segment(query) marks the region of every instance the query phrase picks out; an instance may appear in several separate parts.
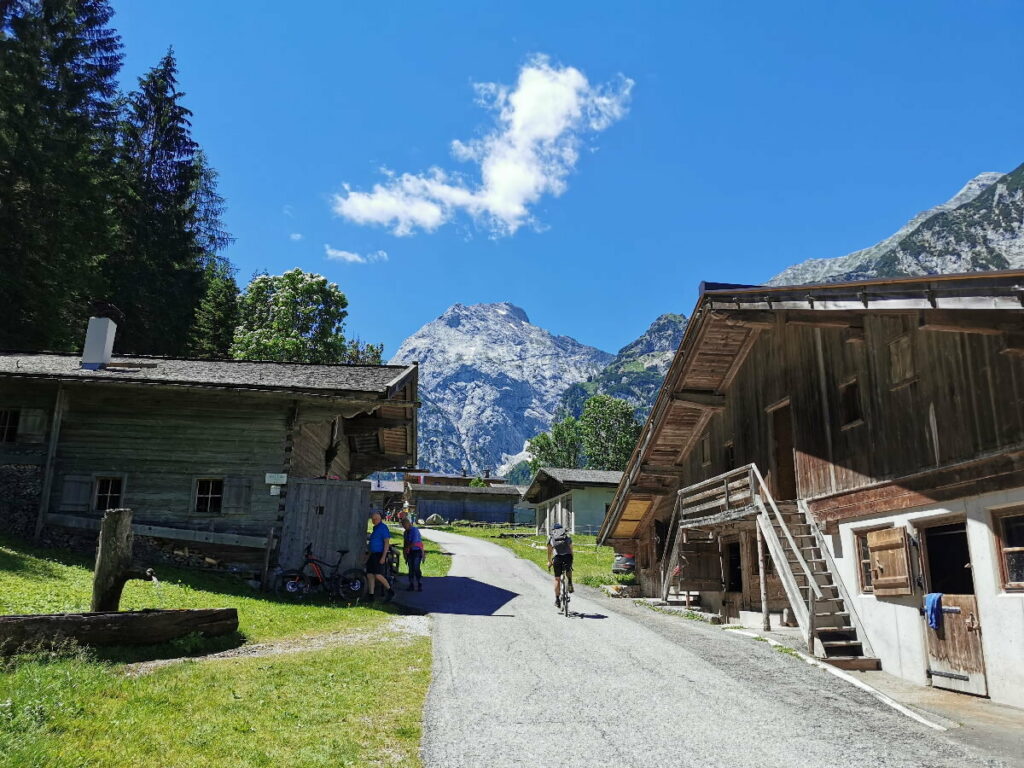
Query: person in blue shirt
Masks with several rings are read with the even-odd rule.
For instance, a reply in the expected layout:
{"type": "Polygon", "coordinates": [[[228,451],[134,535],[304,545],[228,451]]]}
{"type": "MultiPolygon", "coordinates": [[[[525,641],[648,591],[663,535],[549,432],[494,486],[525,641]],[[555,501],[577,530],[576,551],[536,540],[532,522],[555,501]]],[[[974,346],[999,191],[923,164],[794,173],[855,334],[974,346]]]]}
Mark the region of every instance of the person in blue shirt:
{"type": "Polygon", "coordinates": [[[420,530],[412,522],[409,518],[405,517],[401,521],[404,532],[404,555],[409,571],[409,591],[413,591],[418,583],[418,590],[422,592],[422,575],[421,566],[424,555],[424,546],[420,530]]]}
{"type": "Polygon", "coordinates": [[[367,560],[365,569],[368,575],[368,586],[369,598],[372,602],[374,598],[375,587],[378,581],[387,591],[384,598],[385,602],[391,601],[395,594],[394,590],[384,575],[384,568],[390,545],[391,532],[382,520],[381,513],[374,511],[371,516],[373,527],[369,539],[367,560]]]}

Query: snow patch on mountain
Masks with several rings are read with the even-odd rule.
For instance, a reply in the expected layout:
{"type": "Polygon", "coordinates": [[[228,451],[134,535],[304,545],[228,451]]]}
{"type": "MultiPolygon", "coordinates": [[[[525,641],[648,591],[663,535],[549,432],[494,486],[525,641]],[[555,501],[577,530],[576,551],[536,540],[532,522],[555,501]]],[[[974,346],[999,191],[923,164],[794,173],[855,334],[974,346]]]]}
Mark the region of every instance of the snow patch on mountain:
{"type": "Polygon", "coordinates": [[[597,373],[612,359],[612,355],[565,336],[558,336],[531,323],[525,311],[509,302],[471,305],[456,304],[405,340],[390,363],[399,364],[420,363],[420,396],[424,404],[419,413],[420,465],[436,471],[480,471],[497,467],[522,450],[525,441],[550,427],[563,392],[571,385],[597,373]]]}

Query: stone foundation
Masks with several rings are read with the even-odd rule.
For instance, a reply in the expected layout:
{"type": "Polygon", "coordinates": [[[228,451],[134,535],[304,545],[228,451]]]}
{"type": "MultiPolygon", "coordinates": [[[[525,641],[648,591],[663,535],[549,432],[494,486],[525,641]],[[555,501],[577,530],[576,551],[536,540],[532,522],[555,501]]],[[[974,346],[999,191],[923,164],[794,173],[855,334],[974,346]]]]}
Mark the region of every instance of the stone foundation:
{"type": "Polygon", "coordinates": [[[7,464],[0,466],[0,530],[24,538],[33,535],[38,513],[42,483],[42,469],[39,465],[7,464]]]}

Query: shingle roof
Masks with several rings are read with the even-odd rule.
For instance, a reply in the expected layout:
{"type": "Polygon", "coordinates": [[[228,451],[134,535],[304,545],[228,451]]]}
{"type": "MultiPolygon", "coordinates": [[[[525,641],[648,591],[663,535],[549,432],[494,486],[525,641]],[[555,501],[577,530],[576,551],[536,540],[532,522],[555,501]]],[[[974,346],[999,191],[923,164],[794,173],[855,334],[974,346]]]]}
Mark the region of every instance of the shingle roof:
{"type": "Polygon", "coordinates": [[[563,483],[578,483],[600,485],[618,485],[623,473],[619,471],[608,471],[581,469],[574,469],[543,467],[538,470],[545,473],[557,481],[563,483]]]}
{"type": "Polygon", "coordinates": [[[409,490],[417,494],[428,493],[457,493],[514,496],[518,498],[521,492],[514,486],[503,485],[483,487],[439,485],[410,483],[409,490]]]}
{"type": "Polygon", "coordinates": [[[91,370],[81,368],[78,354],[0,352],[0,377],[23,377],[56,379],[68,381],[160,384],[167,385],[297,392],[326,396],[356,392],[384,395],[389,387],[412,369],[406,366],[322,365],[291,363],[218,360],[211,361],[148,357],[115,357],[111,362],[130,366],[91,370]]]}

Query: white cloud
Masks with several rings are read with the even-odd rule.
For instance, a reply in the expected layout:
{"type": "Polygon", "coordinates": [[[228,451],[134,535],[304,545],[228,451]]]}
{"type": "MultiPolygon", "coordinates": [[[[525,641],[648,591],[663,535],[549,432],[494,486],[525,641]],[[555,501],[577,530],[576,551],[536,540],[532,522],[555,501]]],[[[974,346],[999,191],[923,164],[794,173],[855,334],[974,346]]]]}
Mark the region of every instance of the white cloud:
{"type": "Polygon", "coordinates": [[[324,245],[326,258],[330,260],[361,264],[381,262],[389,261],[387,252],[380,250],[370,252],[364,255],[357,253],[333,248],[328,244],[324,245]]]}
{"type": "Polygon", "coordinates": [[[292,241],[300,241],[303,239],[303,235],[300,233],[293,233],[289,235],[289,239],[292,241]]]}
{"type": "Polygon", "coordinates": [[[515,88],[493,83],[476,84],[478,102],[496,113],[494,127],[486,136],[466,142],[453,140],[451,148],[454,158],[479,165],[479,183],[436,167],[419,174],[385,172],[387,178],[367,192],[353,190],[350,185],[332,199],[333,212],[358,224],[376,224],[391,227],[394,235],[409,235],[419,229],[430,233],[451,220],[461,210],[472,216],[495,235],[510,235],[532,219],[529,208],[545,194],[560,195],[566,190],[566,179],[575,167],[584,133],[602,131],[626,115],[633,81],[622,76],[610,83],[594,86],[577,68],[552,66],[547,56],[535,56],[521,70],[515,88]]]}
{"type": "Polygon", "coordinates": [[[293,210],[293,206],[289,204],[285,204],[282,209],[282,214],[290,218],[294,218],[293,210]]]}

